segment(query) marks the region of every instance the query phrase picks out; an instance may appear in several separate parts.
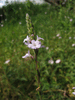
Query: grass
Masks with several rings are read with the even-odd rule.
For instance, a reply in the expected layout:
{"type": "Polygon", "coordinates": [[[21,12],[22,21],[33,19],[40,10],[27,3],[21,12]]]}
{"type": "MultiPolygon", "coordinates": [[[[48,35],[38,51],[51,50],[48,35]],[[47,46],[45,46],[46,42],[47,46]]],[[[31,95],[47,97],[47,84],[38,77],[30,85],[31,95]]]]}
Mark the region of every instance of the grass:
{"type": "MultiPolygon", "coordinates": [[[[72,44],[75,44],[75,16],[74,11],[75,13],[75,7],[73,7],[73,10],[68,10],[70,9],[69,5],[66,9],[66,7],[57,8],[51,5],[45,4],[39,5],[35,5],[29,2],[26,3],[28,4],[12,4],[12,6],[8,5],[8,6],[3,8],[4,14],[7,20],[8,21],[2,20],[1,24],[4,27],[0,27],[0,76],[0,96],[1,100],[40,100],[37,93],[36,88],[37,88],[36,77],[35,64],[32,60],[31,58],[23,59],[22,58],[28,51],[28,49],[23,43],[24,38],[28,35],[25,16],[28,12],[30,16],[33,24],[34,24],[34,29],[36,34],[40,37],[44,38],[43,45],[44,43],[45,47],[45,48],[39,50],[38,63],[39,68],[41,75],[42,96],[42,100],[73,100],[75,97],[72,93],[73,92],[72,87],[74,87],[75,79],[75,46],[72,46],[72,44]],[[47,62],[51,59],[54,59],[54,64],[50,64],[47,62]],[[55,61],[59,59],[62,61],[58,64],[56,64],[55,61]],[[11,7],[12,11],[11,16],[9,13],[9,7],[11,7]],[[5,61],[9,60],[10,58],[10,62],[7,64],[5,64],[5,61]],[[60,34],[59,38],[56,34],[60,34]],[[48,51],[47,49],[46,51],[46,47],[49,47],[48,51]],[[21,12],[19,8],[19,6],[21,8],[21,12]],[[69,20],[72,19],[72,21],[69,20]]],[[[32,50],[30,51],[33,55],[34,54],[32,50]]]]}

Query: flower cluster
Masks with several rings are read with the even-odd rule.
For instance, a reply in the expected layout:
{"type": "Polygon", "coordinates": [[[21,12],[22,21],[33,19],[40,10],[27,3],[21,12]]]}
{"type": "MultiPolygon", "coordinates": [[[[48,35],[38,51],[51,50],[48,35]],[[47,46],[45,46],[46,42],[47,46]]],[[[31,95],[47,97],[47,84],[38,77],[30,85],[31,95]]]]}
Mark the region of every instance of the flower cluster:
{"type": "Polygon", "coordinates": [[[31,20],[28,13],[26,15],[26,19],[27,27],[29,35],[32,34],[33,34],[33,26],[31,22],[31,20]]]}
{"type": "MultiPolygon", "coordinates": [[[[33,49],[34,49],[36,55],[37,53],[39,48],[43,47],[45,47],[41,45],[41,41],[38,40],[45,40],[42,38],[37,36],[37,39],[35,41],[35,36],[34,32],[33,25],[31,22],[31,20],[28,13],[27,12],[26,16],[27,29],[28,29],[29,36],[27,35],[28,36],[24,39],[23,43],[26,45],[27,45],[28,48],[33,49]],[[36,51],[36,49],[37,49],[37,50],[36,51]]],[[[28,54],[27,52],[25,56],[22,56],[22,58],[32,57],[32,54],[31,56],[30,51],[28,51],[28,54]]]]}
{"type": "MultiPolygon", "coordinates": [[[[58,59],[55,61],[56,65],[57,64],[61,62],[61,61],[62,60],[58,59]]],[[[53,64],[54,62],[53,60],[52,59],[48,61],[49,64],[53,64]]]]}
{"type": "MultiPolygon", "coordinates": [[[[34,49],[38,49],[43,47],[45,47],[41,45],[41,41],[38,40],[45,40],[42,38],[37,36],[37,39],[35,40],[33,39],[32,41],[31,37],[27,36],[24,40],[23,42],[26,46],[27,45],[28,48],[36,50],[34,49]]],[[[28,51],[28,54],[27,52],[25,56],[22,56],[22,58],[26,58],[31,56],[30,51],[28,51]]]]}
{"type": "Polygon", "coordinates": [[[74,89],[74,92],[71,93],[75,95],[75,87],[71,88],[74,89]]]}

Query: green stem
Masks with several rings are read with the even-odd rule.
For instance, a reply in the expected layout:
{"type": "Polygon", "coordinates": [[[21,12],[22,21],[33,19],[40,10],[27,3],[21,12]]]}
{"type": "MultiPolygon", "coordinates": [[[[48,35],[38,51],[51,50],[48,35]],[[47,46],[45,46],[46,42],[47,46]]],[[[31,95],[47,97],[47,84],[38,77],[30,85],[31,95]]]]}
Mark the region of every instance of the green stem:
{"type": "MultiPolygon", "coordinates": [[[[37,61],[38,49],[34,50],[35,52],[35,59],[36,67],[37,75],[37,79],[38,87],[40,88],[40,73],[38,68],[37,61]]],[[[40,97],[40,100],[42,100],[41,93],[40,89],[39,89],[38,93],[40,97]]]]}
{"type": "Polygon", "coordinates": [[[38,50],[35,50],[35,59],[36,67],[37,75],[38,87],[40,86],[40,74],[37,64],[37,60],[38,50]]]}

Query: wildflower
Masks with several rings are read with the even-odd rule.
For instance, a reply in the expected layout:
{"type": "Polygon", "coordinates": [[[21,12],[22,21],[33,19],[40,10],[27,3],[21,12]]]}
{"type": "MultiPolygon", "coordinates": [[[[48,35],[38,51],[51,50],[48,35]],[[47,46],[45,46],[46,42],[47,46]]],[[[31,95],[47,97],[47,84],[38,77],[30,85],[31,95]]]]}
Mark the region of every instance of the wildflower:
{"type": "Polygon", "coordinates": [[[21,22],[18,23],[21,24],[21,22]]]}
{"type": "Polygon", "coordinates": [[[31,34],[31,36],[34,36],[34,34],[31,34]]]}
{"type": "Polygon", "coordinates": [[[30,44],[28,44],[28,47],[32,49],[37,49],[42,47],[41,44],[41,42],[36,40],[37,41],[33,40],[32,40],[30,44]]]}
{"type": "Polygon", "coordinates": [[[1,24],[1,27],[3,27],[3,24],[1,24]]]}
{"type": "Polygon", "coordinates": [[[72,44],[72,46],[75,46],[75,44],[72,44]]]}
{"type": "Polygon", "coordinates": [[[59,37],[60,40],[62,37],[59,37]]]}
{"type": "Polygon", "coordinates": [[[12,42],[14,41],[13,39],[12,42]]]}
{"type": "Polygon", "coordinates": [[[55,62],[53,60],[49,60],[48,62],[49,64],[53,64],[55,62]]]}
{"type": "Polygon", "coordinates": [[[45,40],[44,39],[40,37],[39,38],[37,34],[37,41],[41,40],[45,40]]]}
{"type": "Polygon", "coordinates": [[[59,34],[55,35],[58,37],[61,35],[59,34]]]}
{"type": "Polygon", "coordinates": [[[47,14],[47,12],[44,13],[47,14]]]}
{"type": "Polygon", "coordinates": [[[7,21],[7,19],[4,20],[7,21]]]}
{"type": "Polygon", "coordinates": [[[50,47],[46,47],[46,50],[50,49],[48,48],[50,47]]]}
{"type": "Polygon", "coordinates": [[[54,62],[57,63],[57,64],[61,62],[61,60],[59,59],[54,62]]]}
{"type": "Polygon", "coordinates": [[[75,87],[71,88],[74,89],[75,89],[75,87]]]}
{"type": "Polygon", "coordinates": [[[30,43],[31,40],[29,36],[28,38],[28,34],[25,40],[24,38],[23,44],[24,42],[27,46],[29,42],[30,43]]]}
{"type": "Polygon", "coordinates": [[[19,9],[21,10],[21,6],[19,9]]]}
{"type": "MultiPolygon", "coordinates": [[[[74,92],[71,93],[75,95],[75,92],[75,90],[74,90],[74,91],[74,92]]],[[[72,89],[75,89],[74,86],[72,89]]]]}
{"type": "Polygon", "coordinates": [[[75,37],[74,38],[75,40],[75,37]]]}
{"type": "Polygon", "coordinates": [[[7,60],[7,62],[6,60],[4,64],[8,64],[10,61],[11,60],[7,60]]]}
{"type": "Polygon", "coordinates": [[[71,39],[71,37],[68,38],[71,39]]]}
{"type": "Polygon", "coordinates": [[[4,15],[1,14],[0,16],[2,17],[4,15]]]}
{"type": "Polygon", "coordinates": [[[27,52],[25,56],[22,56],[22,58],[32,57],[31,56],[30,51],[28,51],[28,54],[27,52]]]}
{"type": "Polygon", "coordinates": [[[75,92],[73,92],[71,93],[75,95],[75,92]]]}
{"type": "Polygon", "coordinates": [[[72,19],[70,19],[70,22],[72,22],[72,19]]]}

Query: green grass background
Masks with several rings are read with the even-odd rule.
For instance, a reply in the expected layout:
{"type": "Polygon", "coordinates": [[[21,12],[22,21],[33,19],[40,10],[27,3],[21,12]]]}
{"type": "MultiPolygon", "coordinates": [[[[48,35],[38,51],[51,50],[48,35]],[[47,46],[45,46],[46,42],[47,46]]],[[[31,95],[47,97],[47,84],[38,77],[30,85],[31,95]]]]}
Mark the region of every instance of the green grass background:
{"type": "MultiPolygon", "coordinates": [[[[28,48],[23,44],[23,40],[25,39],[28,34],[27,32],[26,19],[26,12],[30,15],[32,22],[34,26],[35,33],[40,37],[44,38],[43,44],[45,48],[40,48],[39,50],[38,61],[38,65],[40,72],[41,76],[42,94],[42,100],[75,100],[75,96],[71,93],[73,92],[72,86],[73,88],[75,85],[75,46],[72,46],[72,44],[75,44],[75,11],[74,2],[73,4],[67,3],[66,7],[56,7],[48,4],[44,4],[38,5],[39,4],[34,5],[34,4],[30,2],[27,2],[23,4],[21,3],[15,3],[2,8],[1,10],[3,10],[5,17],[5,19],[1,18],[1,22],[0,25],[4,25],[2,26],[4,27],[0,26],[0,99],[3,100],[40,100],[38,94],[36,90],[37,86],[36,77],[35,62],[31,58],[23,59],[21,58],[28,52],[28,48]],[[53,59],[55,63],[51,65],[47,62],[51,59],[53,59]],[[56,64],[55,61],[58,59],[62,61],[58,64],[56,64]],[[5,61],[9,60],[10,58],[10,62],[7,64],[5,64],[5,61]],[[57,37],[57,34],[60,34],[61,38],[57,37]],[[46,51],[46,47],[49,47],[48,51],[47,49],[46,51]],[[74,9],[70,10],[72,6],[73,8],[74,9]],[[72,19],[72,21],[69,20],[72,19]],[[21,24],[18,23],[22,22],[21,23],[21,24]],[[68,38],[71,37],[71,39],[68,38]]],[[[32,50],[31,49],[30,51],[33,56],[34,54],[32,50]]]]}

